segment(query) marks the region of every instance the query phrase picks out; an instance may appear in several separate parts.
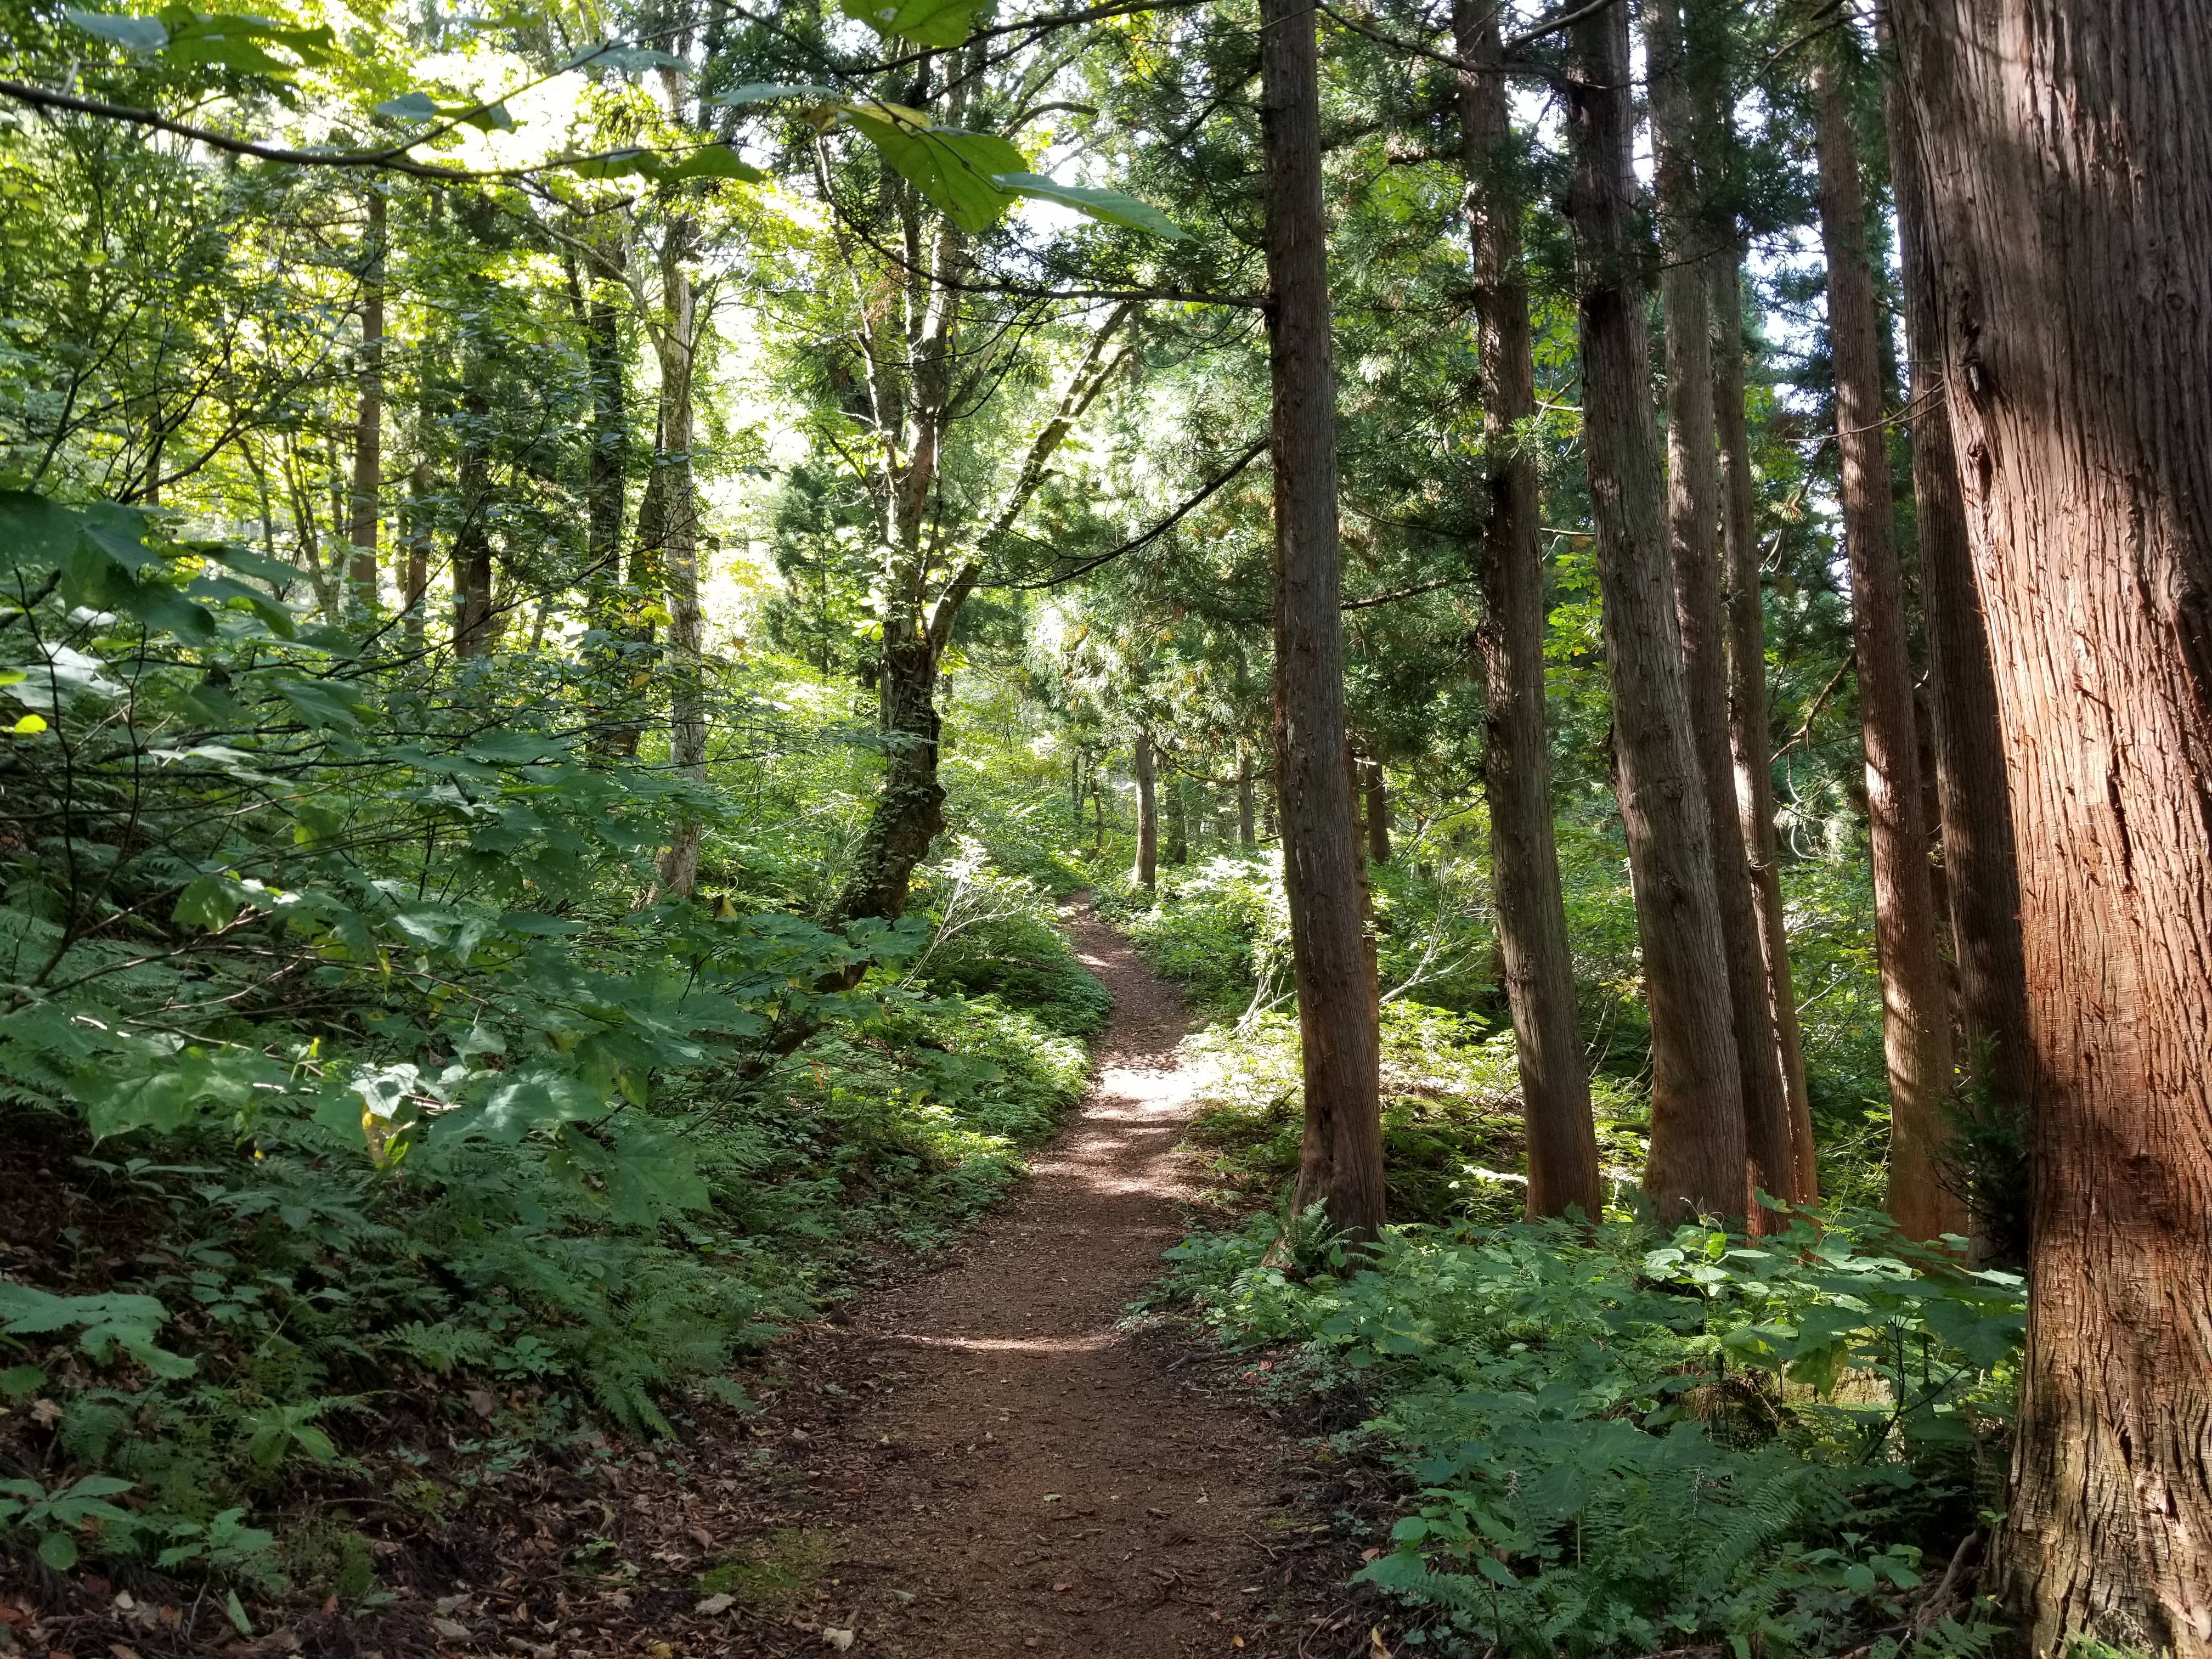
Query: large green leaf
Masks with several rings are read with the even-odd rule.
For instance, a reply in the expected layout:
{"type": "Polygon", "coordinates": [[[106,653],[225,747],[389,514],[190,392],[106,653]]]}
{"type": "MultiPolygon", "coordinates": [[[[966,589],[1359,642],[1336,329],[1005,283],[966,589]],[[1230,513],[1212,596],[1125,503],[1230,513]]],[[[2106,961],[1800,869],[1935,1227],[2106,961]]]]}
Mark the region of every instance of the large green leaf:
{"type": "Polygon", "coordinates": [[[78,540],[81,521],[76,514],[40,495],[16,490],[0,490],[0,559],[7,562],[0,567],[27,576],[35,571],[41,577],[55,569],[65,561],[78,540]]]}
{"type": "Polygon", "coordinates": [[[1026,173],[997,174],[994,183],[1017,195],[1058,203],[1075,209],[1103,222],[1139,229],[1171,240],[1184,239],[1188,234],[1150,204],[1117,190],[1058,184],[1048,177],[1026,173]]]}
{"type": "Polygon", "coordinates": [[[168,30],[158,18],[91,12],[64,7],[63,16],[74,26],[132,52],[145,52],[158,51],[168,42],[168,30]]]}
{"type": "Polygon", "coordinates": [[[663,174],[665,181],[674,182],[699,178],[731,179],[755,183],[764,181],[769,175],[763,170],[743,161],[725,144],[713,143],[699,148],[663,174]]]}
{"type": "Polygon", "coordinates": [[[725,106],[737,106],[792,98],[804,98],[812,101],[842,105],[846,95],[836,88],[812,83],[750,83],[709,97],[704,101],[725,106]]]}
{"type": "Polygon", "coordinates": [[[987,230],[1004,216],[1016,198],[995,181],[1000,174],[1024,173],[1028,161],[1008,139],[992,134],[915,125],[902,112],[881,105],[848,107],[844,118],[877,148],[888,162],[961,229],[973,235],[987,230]]]}
{"type": "Polygon", "coordinates": [[[882,34],[936,47],[957,46],[968,40],[990,15],[994,0],[840,0],[840,9],[846,15],[870,26],[882,34]]]}

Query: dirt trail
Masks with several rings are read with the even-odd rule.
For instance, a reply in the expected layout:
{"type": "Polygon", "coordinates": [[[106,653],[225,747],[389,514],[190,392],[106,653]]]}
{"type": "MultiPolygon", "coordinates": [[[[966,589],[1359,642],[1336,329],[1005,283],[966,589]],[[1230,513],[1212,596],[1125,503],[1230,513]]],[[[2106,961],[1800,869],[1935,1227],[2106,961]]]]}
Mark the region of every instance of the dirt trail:
{"type": "Polygon", "coordinates": [[[1174,1052],[1186,1024],[1182,1002],[1122,939],[1077,908],[1068,916],[1078,957],[1114,994],[1115,1007],[1080,1115],[1036,1158],[1020,1192],[975,1234],[953,1266],[861,1304],[843,1339],[892,1391],[849,1419],[848,1445],[873,1447],[872,1487],[847,1526],[843,1562],[871,1584],[853,1652],[921,1659],[1045,1654],[1102,1659],[1152,1659],[1266,1649],[1258,1556],[1246,1544],[1259,1528],[1275,1443],[1250,1421],[1178,1383],[1171,1355],[1121,1330],[1124,1306],[1160,1269],[1160,1253],[1179,1236],[1184,1178],[1175,1148],[1191,1109],[1190,1083],[1174,1052]]]}

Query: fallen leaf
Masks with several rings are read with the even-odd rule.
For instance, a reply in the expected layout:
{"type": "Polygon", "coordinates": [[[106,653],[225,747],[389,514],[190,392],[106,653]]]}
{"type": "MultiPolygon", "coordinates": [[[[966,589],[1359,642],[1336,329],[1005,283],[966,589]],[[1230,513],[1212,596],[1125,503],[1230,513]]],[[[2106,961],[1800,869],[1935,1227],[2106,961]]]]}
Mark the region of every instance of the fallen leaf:
{"type": "Polygon", "coordinates": [[[1231,1644],[1232,1648],[1241,1648],[1245,1646],[1243,1637],[1232,1634],[1231,1644]]]}
{"type": "Polygon", "coordinates": [[[1370,1627],[1369,1659],[1393,1659],[1393,1656],[1383,1642],[1378,1627],[1370,1627]]]}
{"type": "Polygon", "coordinates": [[[1364,1562],[1370,1562],[1379,1558],[1384,1553],[1380,1547],[1370,1547],[1362,1551],[1360,1558],[1364,1562]]]}
{"type": "Polygon", "coordinates": [[[125,1644],[118,1642],[109,1644],[108,1651],[115,1659],[142,1659],[142,1656],[133,1648],[125,1644]]]}
{"type": "Polygon", "coordinates": [[[1052,1586],[1052,1589],[1055,1592],[1064,1592],[1073,1589],[1073,1582],[1062,1581],[1054,1583],[1052,1586]]]}
{"type": "Polygon", "coordinates": [[[441,1616],[433,1618],[430,1622],[434,1630],[441,1636],[449,1640],[461,1641],[469,1639],[471,1633],[468,1627],[449,1618],[441,1616]]]}
{"type": "Polygon", "coordinates": [[[692,1528],[689,1535],[696,1541],[702,1550],[711,1551],[714,1548],[714,1538],[704,1528],[692,1528]]]}
{"type": "Polygon", "coordinates": [[[855,1634],[853,1630],[824,1626],[821,1633],[824,1643],[837,1651],[843,1652],[848,1650],[854,1644],[855,1634]]]}
{"type": "Polygon", "coordinates": [[[1055,1492],[1043,1495],[1042,1501],[1048,1503],[1062,1501],[1062,1495],[1055,1492]]]}
{"type": "Polygon", "coordinates": [[[734,1604],[736,1597],[726,1593],[719,1593],[707,1597],[696,1603],[695,1613],[711,1616],[723,1613],[734,1604]]]}

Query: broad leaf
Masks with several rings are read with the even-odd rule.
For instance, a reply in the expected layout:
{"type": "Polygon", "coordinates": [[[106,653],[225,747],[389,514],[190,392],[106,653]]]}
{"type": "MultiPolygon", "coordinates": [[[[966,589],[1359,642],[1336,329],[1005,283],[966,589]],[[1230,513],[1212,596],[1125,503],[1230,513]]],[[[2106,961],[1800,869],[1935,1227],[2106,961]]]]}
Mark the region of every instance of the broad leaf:
{"type": "Polygon", "coordinates": [[[840,0],[840,9],[848,16],[867,24],[883,34],[933,47],[954,47],[965,42],[991,14],[994,0],[840,0]]]}
{"type": "Polygon", "coordinates": [[[374,113],[393,118],[414,121],[426,121],[436,118],[440,107],[428,94],[416,89],[376,105],[374,109],[374,113]]]}
{"type": "Polygon", "coordinates": [[[580,177],[596,179],[611,179],[636,175],[658,179],[668,171],[659,157],[652,150],[632,148],[602,155],[582,158],[564,164],[580,177]]]}
{"type": "Polygon", "coordinates": [[[663,176],[666,183],[699,178],[734,179],[751,183],[759,183],[770,177],[766,172],[743,161],[725,144],[713,143],[694,151],[678,165],[667,170],[663,176]]]}
{"type": "Polygon", "coordinates": [[[156,52],[168,43],[169,35],[167,28],[158,18],[96,13],[65,7],[63,15],[72,25],[134,52],[156,52]]]}
{"type": "Polygon", "coordinates": [[[997,135],[912,125],[902,112],[878,114],[890,106],[872,106],[848,109],[845,118],[878,148],[887,161],[960,228],[971,234],[981,234],[1001,219],[1015,198],[995,181],[998,174],[1024,173],[1028,163],[1014,143],[997,135]]]}
{"type": "Polygon", "coordinates": [[[1144,230],[1170,240],[1185,239],[1188,234],[1151,205],[1117,190],[1058,184],[1048,177],[1026,173],[1012,173],[997,175],[994,181],[1001,187],[1020,196],[1058,203],[1075,209],[1103,222],[1144,230]]]}
{"type": "Polygon", "coordinates": [[[736,106],[793,98],[803,98],[813,101],[842,105],[847,95],[835,88],[817,84],[751,83],[708,98],[705,101],[720,106],[736,106]]]}

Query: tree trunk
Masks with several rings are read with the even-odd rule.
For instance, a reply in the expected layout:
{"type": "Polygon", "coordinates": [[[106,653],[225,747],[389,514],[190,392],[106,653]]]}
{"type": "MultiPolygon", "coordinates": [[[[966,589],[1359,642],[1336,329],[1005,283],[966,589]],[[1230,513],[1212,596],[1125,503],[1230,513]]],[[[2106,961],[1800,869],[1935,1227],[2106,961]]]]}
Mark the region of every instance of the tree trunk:
{"type": "Polygon", "coordinates": [[[1158,857],[1158,824],[1153,751],[1148,730],[1139,729],[1133,747],[1133,771],[1136,796],[1136,849],[1133,876],[1148,892],[1156,890],[1158,857]]]}
{"type": "Polygon", "coordinates": [[[368,197],[368,223],[363,246],[364,268],[362,283],[362,341],[349,516],[349,585],[354,604],[365,612],[373,611],[379,599],[378,535],[380,514],[386,240],[386,204],[380,190],[372,187],[368,197]]]}
{"type": "Polygon", "coordinates": [[[428,462],[418,459],[410,474],[410,503],[406,524],[404,573],[402,586],[403,637],[409,656],[418,656],[425,647],[426,615],[433,515],[427,501],[433,489],[428,462]]]}
{"type": "Polygon", "coordinates": [[[2019,862],[2033,1081],[2030,1308],[2014,1469],[1997,1575],[2011,1618],[2038,1656],[2057,1655],[2076,1639],[2191,1659],[2212,1653],[2212,137],[2201,93],[2212,81],[2212,32],[2201,6],[2165,10],[2081,0],[1902,0],[1895,6],[1905,75],[1925,156],[1948,408],[2000,706],[2019,862]]]}
{"type": "Polygon", "coordinates": [[[1305,1123],[1297,1203],[1325,1202],[1331,1224],[1356,1243],[1375,1237],[1385,1218],[1379,1101],[1379,1030],[1374,962],[1363,901],[1364,873],[1347,769],[1334,384],[1327,222],[1323,202],[1315,12],[1297,0],[1262,0],[1261,67],[1272,397],[1270,438],[1274,500],[1274,734],[1295,977],[1301,1024],[1305,1123]]]}
{"type": "Polygon", "coordinates": [[[1256,848],[1255,787],[1250,751],[1241,738],[1237,745],[1237,808],[1240,850],[1249,852],[1256,848]]]}
{"type": "Polygon", "coordinates": [[[2026,1261],[2025,1171],[2014,1166],[2012,1149],[2023,1138],[2033,1075],[2012,813],[1988,630],[1976,586],[1967,521],[1942,386],[1940,300],[1930,250],[1928,191],[1916,128],[1901,81],[1893,75],[1884,88],[1899,227],[1912,401],[1912,473],[1944,872],[1955,958],[1961,1035],[1960,1073],[1972,1082],[1966,1109],[1983,1123],[1966,1190],[1980,1254],[2005,1261],[2026,1261]]]}
{"type": "Polygon", "coordinates": [[[1172,866],[1182,866],[1188,863],[1190,846],[1187,781],[1178,771],[1170,773],[1165,782],[1165,810],[1164,814],[1167,833],[1164,861],[1172,866]]]}
{"type": "MultiPolygon", "coordinates": [[[[1727,604],[1729,741],[1740,841],[1747,852],[1769,1020],[1775,1041],[1789,1150],[1785,1186],[1768,1189],[1801,1206],[1818,1201],[1819,1182],[1807,1079],[1779,873],[1771,721],[1767,688],[1760,556],[1755,526],[1755,484],[1745,410],[1744,358],[1739,248],[1709,262],[1714,352],[1714,393],[1718,437],[1727,604]]],[[[1763,1165],[1774,1158],[1771,1126],[1755,1132],[1747,1123],[1747,1140],[1756,1133],[1768,1150],[1758,1155],[1763,1165]]]]}
{"type": "Polygon", "coordinates": [[[1620,805],[1628,845],[1654,1049],[1652,1133],[1644,1188],[1654,1214],[1664,1224],[1699,1214],[1741,1215],[1747,1191],[1745,1125],[1712,848],[1681,657],[1664,515],[1659,441],[1650,398],[1643,266],[1650,250],[1633,235],[1632,109],[1626,5],[1621,3],[1585,15],[1575,24],[1566,100],[1574,161],[1568,204],[1576,239],[1588,481],[1595,526],[1605,642],[1612,687],[1620,805]]]}
{"type": "Polygon", "coordinates": [[[1515,1034],[1528,1152],[1526,1214],[1532,1220],[1577,1209],[1594,1222],[1601,1214],[1600,1170],[1587,1074],[1583,1065],[1553,815],[1544,659],[1545,575],[1537,456],[1516,442],[1516,425],[1536,414],[1529,306],[1520,233],[1527,158],[1510,126],[1498,13],[1486,0],[1455,0],[1453,28],[1459,57],[1484,69],[1462,74],[1459,95],[1468,220],[1474,232],[1473,267],[1489,502],[1480,556],[1483,612],[1476,639],[1486,680],[1484,782],[1491,823],[1492,886],[1504,980],[1515,1034]]]}
{"type": "Polygon", "coordinates": [[[1721,94],[1705,55],[1695,61],[1680,0],[1650,0],[1644,15],[1662,239],[1661,292],[1665,324],[1668,544],[1686,682],[1723,937],[1747,1159],[1744,1207],[1756,1231],[1770,1213],[1754,1202],[1759,1190],[1788,1200],[1796,1183],[1795,1159],[1747,848],[1737,806],[1729,724],[1728,670],[1720,586],[1720,509],[1707,265],[1717,259],[1722,240],[1703,200],[1721,94]]]}
{"type": "Polygon", "coordinates": [[[485,653],[495,647],[497,632],[494,614],[492,550],[489,531],[489,406],[482,387],[483,368],[478,362],[471,365],[469,386],[463,400],[463,428],[456,482],[461,517],[451,553],[455,599],[454,648],[456,656],[465,660],[485,653]]]}
{"type": "Polygon", "coordinates": [[[1389,864],[1391,855],[1391,830],[1387,784],[1380,762],[1369,760],[1363,763],[1361,782],[1364,803],[1364,817],[1369,860],[1376,864],[1389,864]]]}
{"type": "Polygon", "coordinates": [[[1823,246],[1826,261],[1830,337],[1835,368],[1843,508],[1860,702],[1892,1119],[1887,1208],[1906,1235],[1921,1240],[1965,1230],[1965,1207],[1947,1188],[1942,1164],[1952,1080],[1949,1014],[1938,946],[1901,580],[1892,534],[1893,495],[1885,422],[1880,319],[1865,238],[1865,210],[1846,84],[1836,64],[1824,59],[1814,68],[1823,246]]]}
{"type": "MultiPolygon", "coordinates": [[[[668,227],[661,258],[663,316],[656,336],[660,376],[662,564],[665,572],[671,682],[671,766],[691,781],[704,785],[707,731],[699,567],[696,489],[691,453],[694,441],[693,380],[696,332],[696,295],[684,263],[691,252],[692,227],[680,217],[668,227]]],[[[693,814],[680,816],[660,866],[661,885],[667,893],[687,896],[695,886],[704,824],[693,814]]]]}

